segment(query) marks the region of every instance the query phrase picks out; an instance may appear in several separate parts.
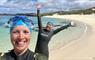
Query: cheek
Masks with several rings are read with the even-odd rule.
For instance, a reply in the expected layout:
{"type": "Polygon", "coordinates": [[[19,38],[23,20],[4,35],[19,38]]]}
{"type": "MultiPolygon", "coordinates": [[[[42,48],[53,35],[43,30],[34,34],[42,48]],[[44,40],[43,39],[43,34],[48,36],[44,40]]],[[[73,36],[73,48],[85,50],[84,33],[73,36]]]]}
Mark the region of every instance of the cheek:
{"type": "Polygon", "coordinates": [[[11,42],[14,44],[18,37],[19,36],[15,34],[11,34],[11,42]]]}
{"type": "Polygon", "coordinates": [[[48,30],[49,28],[50,27],[45,28],[48,30]]]}
{"type": "Polygon", "coordinates": [[[26,40],[29,40],[30,42],[31,36],[32,35],[26,35],[26,40]]]}
{"type": "Polygon", "coordinates": [[[48,27],[48,30],[50,30],[50,27],[48,27]]]}
{"type": "Polygon", "coordinates": [[[18,35],[14,34],[11,34],[11,39],[13,40],[17,39],[18,35]]]}

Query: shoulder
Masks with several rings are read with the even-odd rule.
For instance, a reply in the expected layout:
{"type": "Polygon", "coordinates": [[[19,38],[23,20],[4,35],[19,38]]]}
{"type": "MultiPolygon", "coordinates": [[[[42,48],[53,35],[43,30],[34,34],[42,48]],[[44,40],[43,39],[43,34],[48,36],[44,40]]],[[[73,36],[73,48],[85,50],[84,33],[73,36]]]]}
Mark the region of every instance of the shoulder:
{"type": "Polygon", "coordinates": [[[34,55],[34,52],[30,50],[28,50],[28,52],[30,55],[34,55]]]}
{"type": "Polygon", "coordinates": [[[0,53],[0,60],[6,60],[5,55],[5,53],[0,53]]]}
{"type": "Polygon", "coordinates": [[[5,53],[1,53],[0,51],[0,57],[4,56],[5,53]]]}
{"type": "Polygon", "coordinates": [[[40,53],[35,53],[34,57],[35,57],[36,60],[48,60],[48,57],[40,53]]]}
{"type": "Polygon", "coordinates": [[[0,57],[2,57],[6,55],[9,55],[9,53],[0,53],[0,57]]]}
{"type": "Polygon", "coordinates": [[[6,58],[6,56],[10,56],[11,55],[11,51],[3,53],[0,53],[0,57],[2,58],[6,58]]]}
{"type": "Polygon", "coordinates": [[[26,54],[27,56],[33,59],[34,57],[34,52],[30,50],[28,50],[26,54]]]}

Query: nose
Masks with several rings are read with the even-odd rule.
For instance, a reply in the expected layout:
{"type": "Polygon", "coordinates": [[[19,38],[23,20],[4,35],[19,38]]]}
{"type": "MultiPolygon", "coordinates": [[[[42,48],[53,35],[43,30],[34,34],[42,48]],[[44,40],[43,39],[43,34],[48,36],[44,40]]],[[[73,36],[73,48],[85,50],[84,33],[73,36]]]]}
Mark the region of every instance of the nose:
{"type": "Polygon", "coordinates": [[[21,31],[19,34],[19,40],[22,40],[24,37],[24,35],[21,31]]]}

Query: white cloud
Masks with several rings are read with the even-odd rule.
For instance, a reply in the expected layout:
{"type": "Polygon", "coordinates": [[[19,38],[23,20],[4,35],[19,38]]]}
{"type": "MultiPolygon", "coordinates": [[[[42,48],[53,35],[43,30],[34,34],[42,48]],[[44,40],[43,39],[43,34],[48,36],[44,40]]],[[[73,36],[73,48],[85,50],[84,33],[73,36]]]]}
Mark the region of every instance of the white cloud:
{"type": "MultiPolygon", "coordinates": [[[[48,8],[46,9],[53,10],[57,10],[58,8],[58,10],[62,9],[66,9],[64,10],[69,9],[78,9],[82,8],[95,7],[95,0],[39,0],[39,3],[40,1],[43,5],[44,3],[44,8],[42,9],[48,8]]],[[[0,6],[6,8],[6,10],[10,11],[11,10],[18,11],[22,10],[23,11],[30,11],[34,9],[35,8],[32,4],[32,1],[30,0],[0,0],[0,6]]],[[[1,11],[1,10],[0,9],[0,11],[1,11]]]]}
{"type": "Polygon", "coordinates": [[[0,5],[2,5],[8,1],[6,0],[0,0],[0,5]]]}

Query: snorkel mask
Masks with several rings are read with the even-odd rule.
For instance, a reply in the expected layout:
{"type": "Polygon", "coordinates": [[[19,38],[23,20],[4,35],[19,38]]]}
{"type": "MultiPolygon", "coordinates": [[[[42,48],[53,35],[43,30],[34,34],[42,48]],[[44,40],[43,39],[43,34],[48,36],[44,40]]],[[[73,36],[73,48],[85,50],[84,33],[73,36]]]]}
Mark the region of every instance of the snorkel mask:
{"type": "Polygon", "coordinates": [[[29,28],[30,32],[32,32],[33,21],[29,19],[25,16],[16,16],[10,19],[10,24],[9,22],[10,26],[10,32],[17,26],[21,26],[22,25],[28,28],[29,28]]]}

